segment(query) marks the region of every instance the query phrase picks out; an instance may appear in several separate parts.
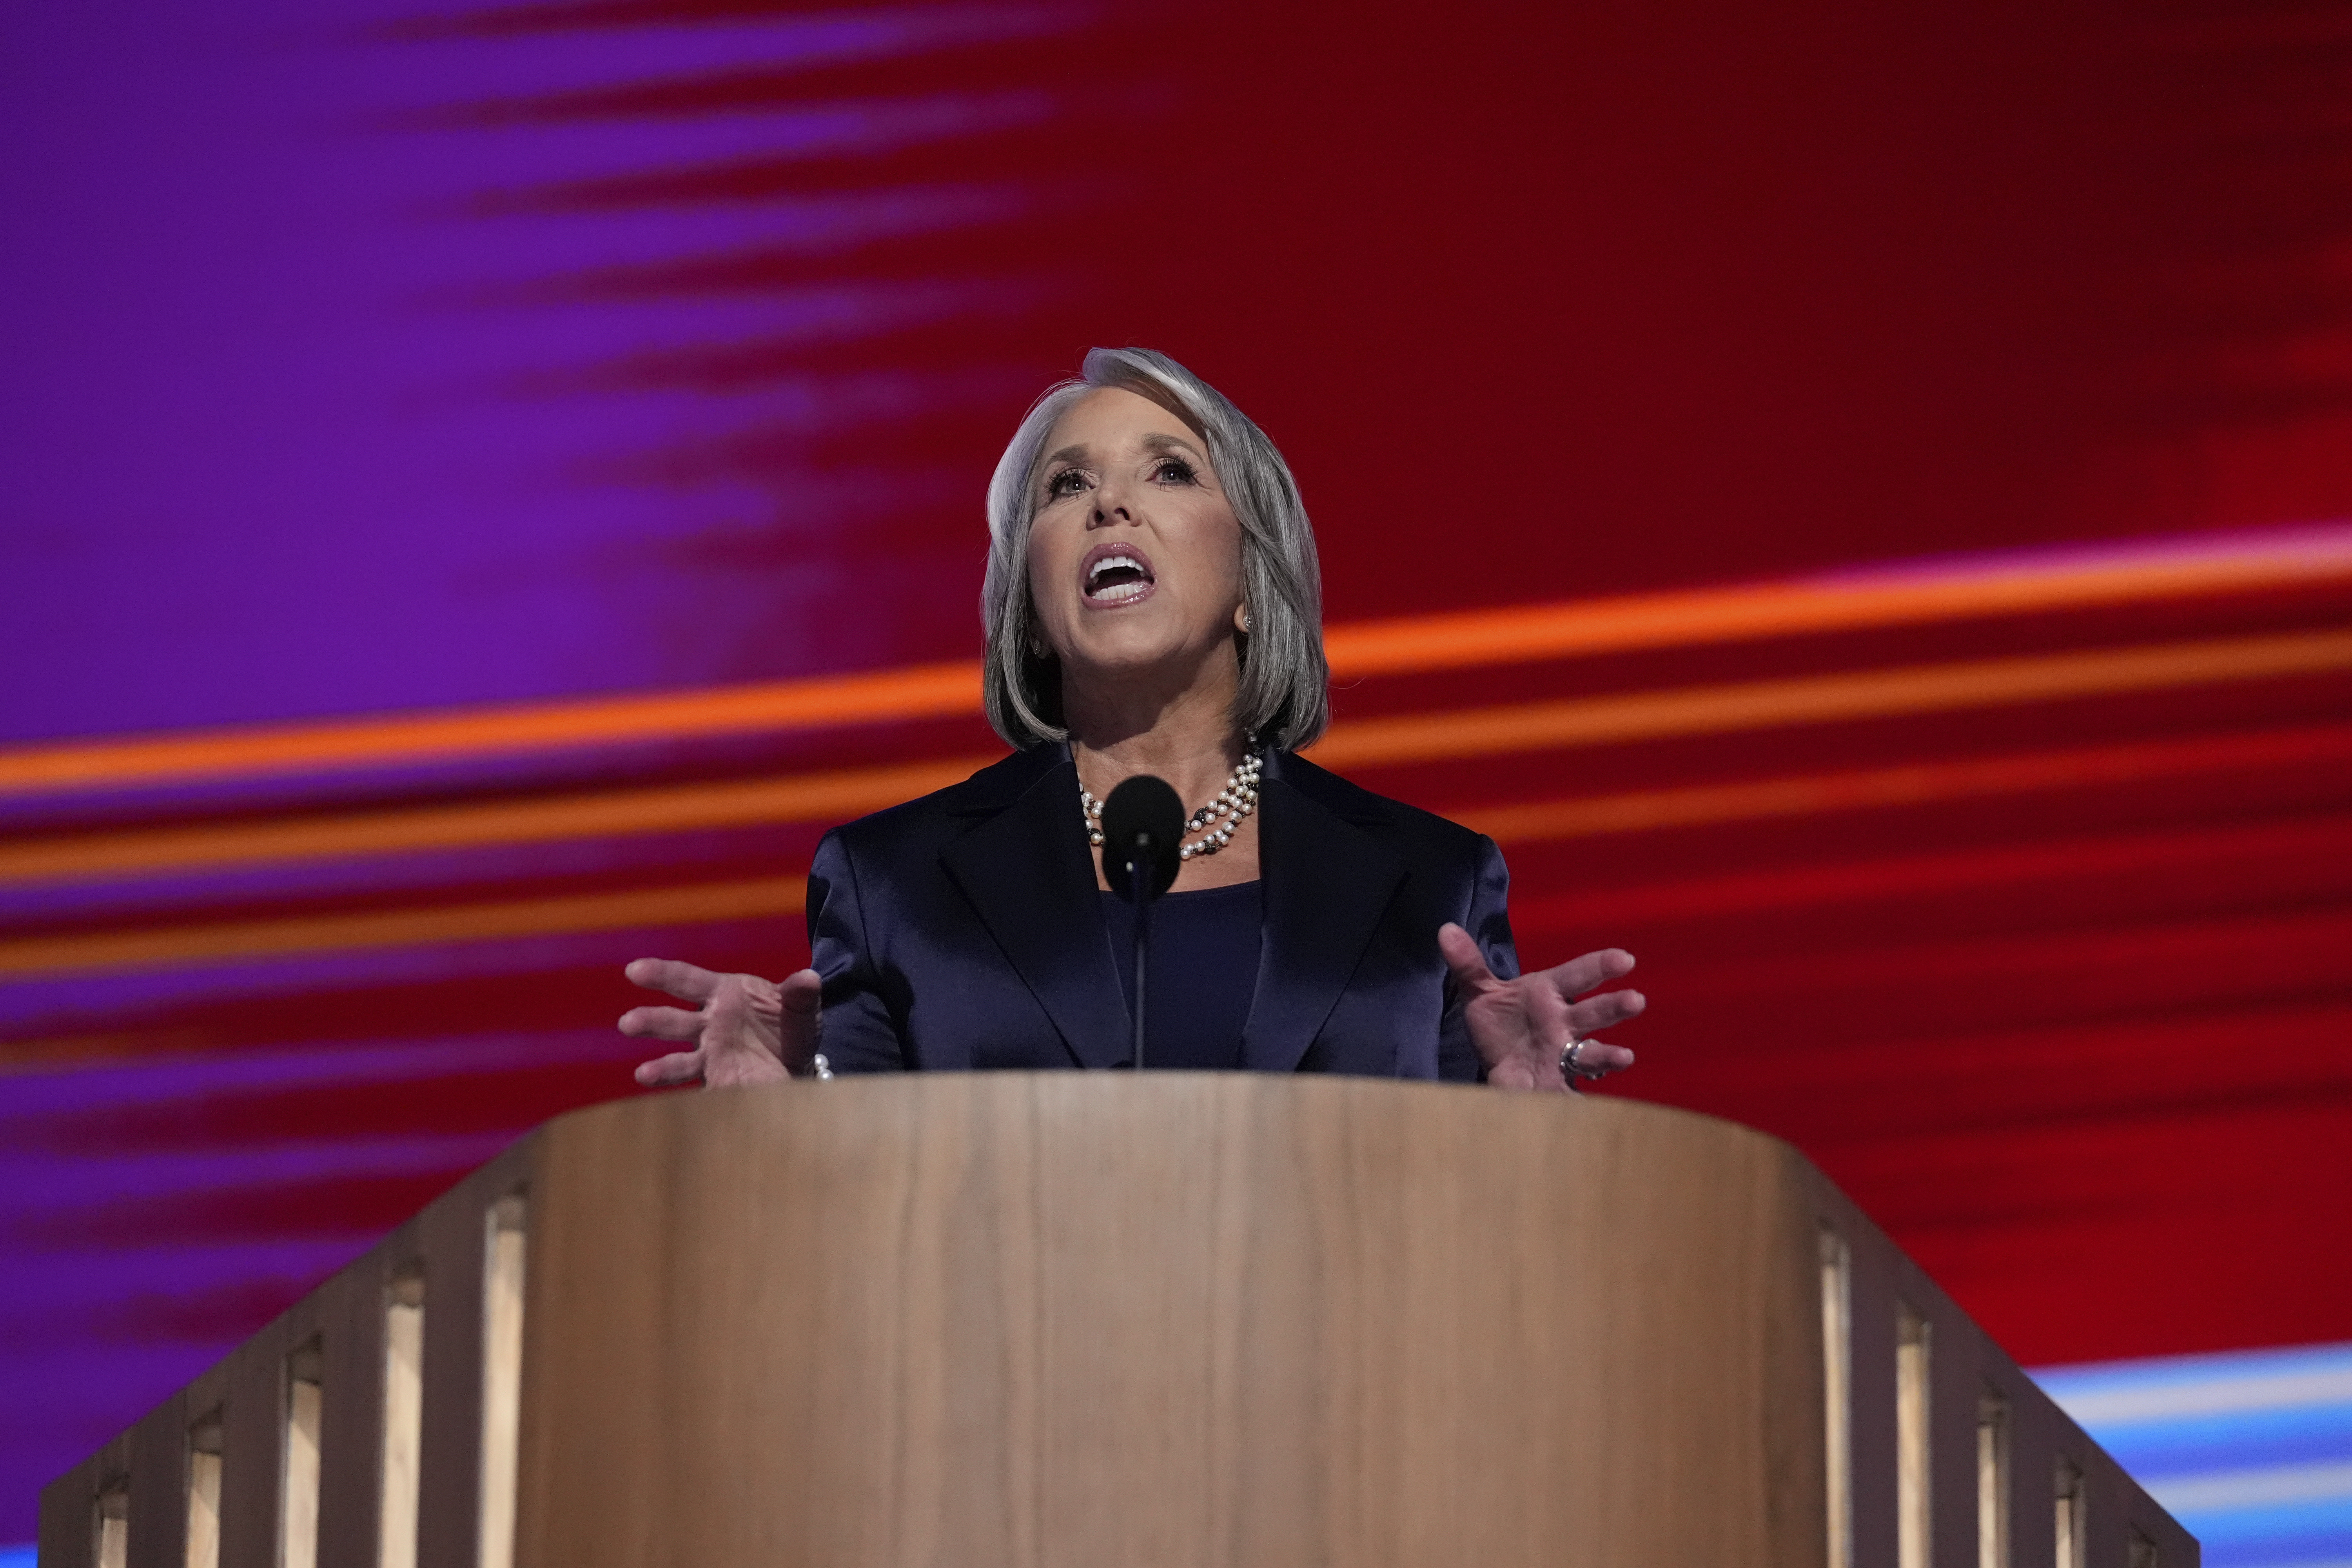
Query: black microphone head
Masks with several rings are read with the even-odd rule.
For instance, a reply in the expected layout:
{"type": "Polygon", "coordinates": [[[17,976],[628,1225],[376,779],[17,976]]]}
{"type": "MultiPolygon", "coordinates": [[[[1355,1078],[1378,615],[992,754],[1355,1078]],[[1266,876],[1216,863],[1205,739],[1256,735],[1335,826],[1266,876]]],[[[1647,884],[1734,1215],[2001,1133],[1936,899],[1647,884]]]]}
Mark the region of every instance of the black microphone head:
{"type": "Polygon", "coordinates": [[[1185,816],[1179,795],[1165,781],[1151,775],[1134,775],[1114,787],[1104,805],[1101,820],[1104,873],[1112,889],[1123,898],[1133,899],[1132,866],[1139,860],[1150,868],[1148,898],[1155,898],[1173,884],[1180,860],[1180,847],[1185,816]]]}

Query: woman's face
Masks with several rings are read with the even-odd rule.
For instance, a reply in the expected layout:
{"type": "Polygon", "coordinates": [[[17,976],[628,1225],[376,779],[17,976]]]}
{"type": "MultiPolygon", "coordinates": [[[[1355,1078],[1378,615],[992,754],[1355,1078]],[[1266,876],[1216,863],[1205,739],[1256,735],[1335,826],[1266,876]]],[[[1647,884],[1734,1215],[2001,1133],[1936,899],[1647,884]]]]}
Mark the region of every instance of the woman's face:
{"type": "Polygon", "coordinates": [[[1049,432],[1037,478],[1037,503],[1028,543],[1029,584],[1040,630],[1068,671],[1139,672],[1147,668],[1195,666],[1219,645],[1230,642],[1241,604],[1241,530],[1200,437],[1183,421],[1147,397],[1105,387],[1076,402],[1049,432]]]}

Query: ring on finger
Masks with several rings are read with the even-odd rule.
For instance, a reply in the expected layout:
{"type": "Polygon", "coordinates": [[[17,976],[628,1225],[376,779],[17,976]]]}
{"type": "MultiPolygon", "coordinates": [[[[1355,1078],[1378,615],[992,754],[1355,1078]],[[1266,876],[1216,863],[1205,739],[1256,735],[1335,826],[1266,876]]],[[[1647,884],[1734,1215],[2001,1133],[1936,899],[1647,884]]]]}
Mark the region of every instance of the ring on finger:
{"type": "Polygon", "coordinates": [[[1562,1078],[1590,1079],[1606,1076],[1607,1068],[1585,1065],[1581,1058],[1582,1049],[1591,1042],[1571,1034],[1562,1049],[1559,1064],[1562,1078]]]}

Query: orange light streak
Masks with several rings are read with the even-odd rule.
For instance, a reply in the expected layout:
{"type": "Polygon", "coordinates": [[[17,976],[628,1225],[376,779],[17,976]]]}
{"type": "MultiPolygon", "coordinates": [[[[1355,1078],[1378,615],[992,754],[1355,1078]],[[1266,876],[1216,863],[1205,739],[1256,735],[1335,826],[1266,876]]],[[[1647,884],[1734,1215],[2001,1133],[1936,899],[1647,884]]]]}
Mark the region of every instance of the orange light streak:
{"type": "Polygon", "coordinates": [[[1504,843],[1526,843],[1906,805],[2135,783],[2199,774],[2352,761],[2352,724],[2217,737],[2200,737],[1628,793],[1608,795],[1471,807],[1452,813],[1455,819],[1504,843]]]}
{"type": "MultiPolygon", "coordinates": [[[[1624,651],[2237,593],[2352,578],[2352,546],[2306,539],[2289,544],[2260,540],[2148,560],[1982,565],[1939,575],[1765,584],[1480,610],[1337,626],[1326,633],[1335,679],[1539,661],[1624,651]]],[[[979,663],[961,661],[855,674],[706,689],[211,730],[0,749],[0,797],[423,764],[480,757],[970,715],[980,712],[979,663]]]]}
{"type": "MultiPolygon", "coordinates": [[[[1326,766],[1373,766],[2068,699],[2352,668],[2352,632],[2326,632],[1955,663],[1359,721],[1337,726],[1313,753],[1326,766]]],[[[85,881],[189,871],[586,838],[848,819],[958,781],[992,759],[965,757],[830,773],[270,822],[140,830],[0,845],[0,886],[85,881]]],[[[1715,809],[1705,788],[1585,803],[1575,808],[1651,826],[1644,813],[1715,809]]],[[[1869,776],[1888,791],[1921,770],[1897,769],[1869,776]]],[[[1766,792],[1783,786],[1768,784],[1725,787],[1766,792]]],[[[1752,805],[1753,815],[1785,814],[1752,805]]]]}
{"type": "Polygon", "coordinates": [[[306,957],[335,952],[664,927],[796,915],[804,910],[805,879],[798,876],[607,893],[260,921],[185,925],[0,942],[0,976],[23,979],[306,957]]]}
{"type": "Polygon", "coordinates": [[[1937,576],[1788,582],[1537,605],[1500,607],[1338,626],[1327,633],[1327,649],[1336,679],[1555,659],[1607,653],[2092,607],[2112,604],[2221,595],[2352,576],[2352,544],[2301,542],[2291,548],[2221,549],[2154,561],[2048,565],[2021,563],[1937,576]]]}
{"type": "Polygon", "coordinates": [[[678,692],[183,732],[0,750],[0,796],[441,763],[467,758],[897,721],[976,713],[981,710],[978,663],[956,662],[852,675],[678,692]]]}
{"type": "Polygon", "coordinates": [[[972,757],[799,775],[297,819],[142,830],[0,844],[0,885],[54,883],[412,853],[806,822],[845,821],[958,782],[995,758],[972,757]]]}
{"type": "MultiPolygon", "coordinates": [[[[2190,880],[2220,861],[2240,866],[2291,858],[2310,868],[2342,868],[2335,881],[2352,888],[2352,816],[2336,816],[2193,827],[1878,857],[1863,860],[1777,868],[1611,889],[1604,906],[1612,927],[1660,921],[1784,914],[1808,907],[1922,898],[2031,884],[2155,872],[2190,880]]],[[[1552,895],[1513,902],[1512,923],[1522,930],[1592,920],[1597,902],[1588,895],[1552,895]]]]}
{"type": "Polygon", "coordinates": [[[1358,721],[1335,728],[1311,753],[1320,764],[1345,769],[1909,715],[2319,673],[2352,668],[2352,631],[2326,631],[1911,667],[1358,721]]]}
{"type": "MultiPolygon", "coordinates": [[[[2352,725],[2329,725],[2249,734],[2191,738],[1627,794],[1466,808],[1455,818],[1506,843],[1523,843],[2131,783],[2352,759],[2352,725]]],[[[0,942],[0,977],[119,972],[224,962],[249,962],[377,946],[405,946],[791,915],[803,909],[804,884],[793,878],[563,898],[282,921],[189,925],[0,942]]]]}

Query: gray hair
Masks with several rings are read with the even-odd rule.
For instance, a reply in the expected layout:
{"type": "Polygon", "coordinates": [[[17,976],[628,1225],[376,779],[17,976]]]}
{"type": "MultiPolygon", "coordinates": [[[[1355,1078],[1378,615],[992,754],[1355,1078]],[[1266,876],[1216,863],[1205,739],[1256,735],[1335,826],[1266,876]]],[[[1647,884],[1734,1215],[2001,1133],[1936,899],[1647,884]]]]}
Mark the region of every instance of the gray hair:
{"type": "Polygon", "coordinates": [[[1311,526],[1288,466],[1268,437],[1226,398],[1169,357],[1147,349],[1093,349],[1085,356],[1080,376],[1048,388],[1025,416],[994,471],[986,497],[991,544],[980,608],[989,647],[983,670],[986,713],[994,731],[1015,749],[1064,738],[1055,660],[1031,651],[1034,611],[1027,568],[1028,539],[1036,507],[1035,476],[1048,434],[1073,403],[1097,389],[1118,387],[1150,399],[1205,436],[1211,460],[1242,530],[1242,588],[1251,630],[1236,634],[1241,675],[1234,716],[1241,731],[1279,749],[1302,750],[1328,725],[1328,668],[1322,642],[1320,569],[1311,526]]]}

